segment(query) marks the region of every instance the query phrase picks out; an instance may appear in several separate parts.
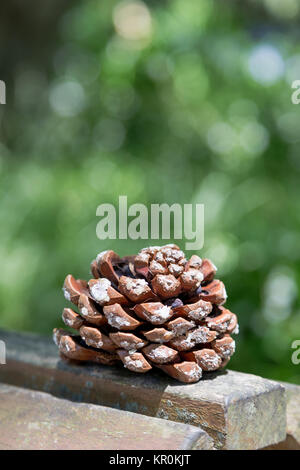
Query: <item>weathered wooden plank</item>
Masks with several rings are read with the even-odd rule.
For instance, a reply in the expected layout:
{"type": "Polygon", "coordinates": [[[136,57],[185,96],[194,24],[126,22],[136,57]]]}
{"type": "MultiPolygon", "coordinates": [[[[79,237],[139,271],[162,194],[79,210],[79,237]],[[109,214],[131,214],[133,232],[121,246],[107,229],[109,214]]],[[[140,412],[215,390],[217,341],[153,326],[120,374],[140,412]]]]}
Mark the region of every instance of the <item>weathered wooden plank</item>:
{"type": "Polygon", "coordinates": [[[285,387],[286,391],[287,401],[287,425],[286,436],[285,440],[277,444],[268,447],[264,450],[300,450],[300,386],[287,383],[280,383],[285,387]]]}
{"type": "Polygon", "coordinates": [[[111,367],[88,365],[72,365],[60,360],[55,346],[50,339],[28,334],[28,335],[0,331],[0,338],[6,342],[7,350],[7,365],[0,367],[0,380],[8,383],[48,392],[61,397],[103,405],[203,427],[213,438],[216,448],[237,449],[258,449],[282,441],[286,434],[286,406],[284,388],[277,383],[252,375],[229,371],[207,374],[205,378],[196,384],[183,385],[163,375],[158,371],[144,375],[134,374],[119,366],[111,367]]]}
{"type": "Polygon", "coordinates": [[[31,449],[46,450],[116,450],[156,450],[209,449],[213,449],[213,440],[202,430],[193,426],[168,421],[106,407],[90,404],[75,403],[68,400],[56,398],[46,393],[27,390],[22,388],[0,384],[0,449],[27,450],[31,449]]]}

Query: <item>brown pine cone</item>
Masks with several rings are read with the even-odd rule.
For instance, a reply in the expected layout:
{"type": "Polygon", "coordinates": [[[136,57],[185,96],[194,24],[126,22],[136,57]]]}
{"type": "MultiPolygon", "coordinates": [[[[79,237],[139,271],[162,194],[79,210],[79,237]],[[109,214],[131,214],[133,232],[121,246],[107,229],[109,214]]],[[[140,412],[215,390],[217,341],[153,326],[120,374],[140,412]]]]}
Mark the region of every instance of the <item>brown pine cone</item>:
{"type": "Polygon", "coordinates": [[[78,312],[70,308],[64,308],[62,316],[65,325],[77,331],[76,335],[60,329],[54,329],[54,339],[63,357],[71,360],[92,362],[110,365],[121,361],[129,371],[144,373],[155,367],[160,369],[172,377],[184,383],[197,382],[202,376],[202,371],[213,371],[225,367],[235,350],[235,342],[230,335],[238,332],[237,316],[223,306],[227,297],[224,284],[214,278],[217,269],[209,259],[203,260],[194,254],[188,261],[177,245],[167,245],[144,248],[137,255],[121,258],[111,250],[100,253],[91,265],[92,278],[88,281],[76,280],[71,274],[66,277],[63,288],[65,298],[77,306],[78,312]]]}

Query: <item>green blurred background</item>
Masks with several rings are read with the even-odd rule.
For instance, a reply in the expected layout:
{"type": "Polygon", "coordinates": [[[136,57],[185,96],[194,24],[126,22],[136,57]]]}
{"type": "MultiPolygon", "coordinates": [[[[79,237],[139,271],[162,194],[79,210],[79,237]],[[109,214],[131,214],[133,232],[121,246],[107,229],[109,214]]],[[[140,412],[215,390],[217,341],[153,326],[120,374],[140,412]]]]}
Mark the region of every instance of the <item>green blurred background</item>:
{"type": "Polygon", "coordinates": [[[98,252],[110,247],[123,255],[135,252],[153,240],[99,240],[96,236],[96,206],[106,202],[117,204],[119,195],[128,195],[128,203],[205,203],[205,246],[199,255],[212,257],[227,288],[229,308],[238,314],[241,328],[237,352],[230,364],[230,368],[300,384],[300,365],[292,365],[292,342],[300,337],[300,313],[298,290],[300,278],[299,247],[300,202],[299,191],[300,161],[300,108],[291,103],[291,83],[300,77],[300,47],[299,34],[300,2],[296,0],[237,1],[185,0],[127,2],[107,0],[63,1],[11,0],[0,4],[0,79],[6,80],[8,104],[0,106],[0,170],[1,192],[0,232],[0,327],[50,334],[52,328],[61,325],[60,315],[65,302],[61,290],[64,277],[68,272],[87,279],[90,262],[98,252]]]}

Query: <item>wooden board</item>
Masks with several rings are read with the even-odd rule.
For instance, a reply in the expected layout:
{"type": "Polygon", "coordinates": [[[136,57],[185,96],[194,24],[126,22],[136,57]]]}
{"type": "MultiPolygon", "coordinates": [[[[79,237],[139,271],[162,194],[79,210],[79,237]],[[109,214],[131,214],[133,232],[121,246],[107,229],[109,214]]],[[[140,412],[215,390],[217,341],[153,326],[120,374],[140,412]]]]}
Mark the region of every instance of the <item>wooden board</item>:
{"type": "Polygon", "coordinates": [[[183,385],[157,371],[142,375],[130,372],[119,366],[112,367],[93,365],[71,365],[60,359],[56,348],[51,339],[29,334],[9,333],[0,330],[0,339],[5,340],[7,351],[7,364],[0,367],[0,381],[32,389],[49,392],[57,396],[74,400],[99,404],[115,408],[193,425],[201,428],[213,437],[215,448],[236,449],[259,449],[283,441],[286,435],[286,403],[284,387],[277,383],[253,375],[230,371],[206,374],[205,379],[195,384],[183,385]]]}
{"type": "Polygon", "coordinates": [[[76,403],[63,399],[56,398],[46,393],[32,391],[12,386],[0,384],[0,449],[29,450],[145,450],[151,450],[212,449],[212,439],[200,429],[193,426],[167,421],[96,405],[76,403]]]}

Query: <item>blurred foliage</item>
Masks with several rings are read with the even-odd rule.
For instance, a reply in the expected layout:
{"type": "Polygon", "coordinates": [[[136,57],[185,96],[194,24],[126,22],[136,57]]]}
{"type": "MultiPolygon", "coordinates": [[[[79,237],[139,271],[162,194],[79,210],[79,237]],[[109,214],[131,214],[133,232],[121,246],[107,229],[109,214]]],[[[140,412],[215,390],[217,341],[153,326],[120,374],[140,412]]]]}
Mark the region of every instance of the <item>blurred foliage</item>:
{"type": "Polygon", "coordinates": [[[300,338],[300,309],[298,301],[300,270],[299,230],[300,216],[299,178],[300,174],[300,116],[298,107],[291,104],[291,82],[300,78],[299,0],[234,1],[190,0],[127,2],[86,0],[81,2],[47,2],[46,14],[29,11],[23,2],[13,0],[1,16],[1,38],[6,45],[1,52],[1,78],[7,81],[7,105],[1,107],[0,171],[1,191],[0,247],[1,257],[0,318],[2,327],[48,333],[61,323],[59,314],[66,303],[60,290],[66,273],[85,278],[96,253],[110,247],[123,255],[135,252],[149,243],[144,240],[109,240],[102,242],[96,238],[96,207],[105,201],[117,204],[119,195],[128,195],[128,203],[205,203],[205,245],[200,255],[212,257],[229,293],[228,307],[239,315],[241,331],[238,341],[238,351],[230,363],[231,368],[300,384],[299,367],[291,363],[292,341],[300,338]],[[10,29],[15,16],[24,28],[10,29]]]}

